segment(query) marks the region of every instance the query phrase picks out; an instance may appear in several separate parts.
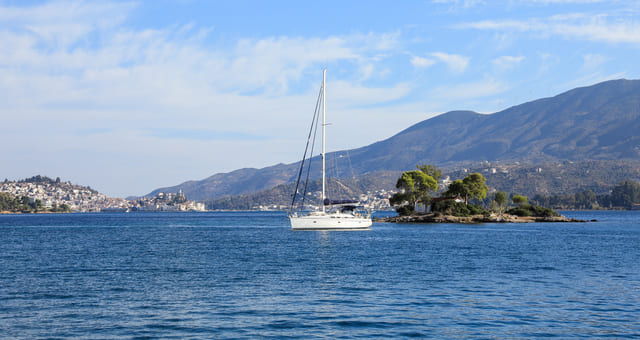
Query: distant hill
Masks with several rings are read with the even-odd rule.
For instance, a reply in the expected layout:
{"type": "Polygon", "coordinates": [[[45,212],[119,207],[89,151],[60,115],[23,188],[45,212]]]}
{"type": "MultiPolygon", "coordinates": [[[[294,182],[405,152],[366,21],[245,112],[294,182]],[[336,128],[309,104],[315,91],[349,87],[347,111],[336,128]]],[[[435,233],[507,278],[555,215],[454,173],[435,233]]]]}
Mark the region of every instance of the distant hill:
{"type": "MultiPolygon", "coordinates": [[[[554,97],[541,99],[515,106],[493,114],[480,114],[470,111],[452,111],[416,124],[390,138],[361,148],[328,154],[327,159],[335,159],[348,154],[350,166],[342,168],[334,175],[343,179],[375,172],[401,171],[415,168],[415,164],[434,164],[444,168],[460,166],[480,161],[511,163],[546,164],[565,160],[572,161],[597,160],[604,161],[621,160],[640,161],[640,80],[622,80],[605,81],[592,86],[573,89],[554,97]]],[[[163,191],[176,191],[181,188],[190,200],[210,200],[228,196],[260,192],[294,180],[299,163],[289,164],[280,164],[261,169],[241,169],[229,173],[217,174],[203,180],[186,182],[176,186],[156,190],[148,195],[163,191]]]]}

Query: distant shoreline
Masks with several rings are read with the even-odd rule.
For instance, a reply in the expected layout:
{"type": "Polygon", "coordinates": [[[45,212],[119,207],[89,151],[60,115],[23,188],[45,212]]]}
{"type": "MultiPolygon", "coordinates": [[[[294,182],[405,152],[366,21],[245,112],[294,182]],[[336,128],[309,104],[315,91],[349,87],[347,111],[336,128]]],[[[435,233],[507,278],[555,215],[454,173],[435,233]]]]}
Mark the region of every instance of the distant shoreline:
{"type": "Polygon", "coordinates": [[[33,212],[7,211],[0,211],[0,215],[20,215],[39,214],[63,214],[74,213],[72,212],[61,212],[41,211],[33,212]]]}

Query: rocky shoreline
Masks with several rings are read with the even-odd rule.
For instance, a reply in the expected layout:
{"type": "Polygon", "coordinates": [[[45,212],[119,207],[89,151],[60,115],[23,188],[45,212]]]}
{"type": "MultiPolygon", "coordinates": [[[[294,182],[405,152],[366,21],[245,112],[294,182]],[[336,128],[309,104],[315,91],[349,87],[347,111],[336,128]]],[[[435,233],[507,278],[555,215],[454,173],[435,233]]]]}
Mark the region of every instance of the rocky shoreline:
{"type": "Polygon", "coordinates": [[[408,216],[398,216],[374,219],[374,222],[401,223],[458,223],[467,224],[490,223],[521,223],[544,222],[586,222],[588,221],[572,218],[568,218],[564,216],[542,217],[522,217],[506,214],[498,215],[494,214],[487,216],[481,215],[477,215],[466,217],[460,217],[448,215],[437,215],[432,213],[430,214],[420,214],[408,216]]]}

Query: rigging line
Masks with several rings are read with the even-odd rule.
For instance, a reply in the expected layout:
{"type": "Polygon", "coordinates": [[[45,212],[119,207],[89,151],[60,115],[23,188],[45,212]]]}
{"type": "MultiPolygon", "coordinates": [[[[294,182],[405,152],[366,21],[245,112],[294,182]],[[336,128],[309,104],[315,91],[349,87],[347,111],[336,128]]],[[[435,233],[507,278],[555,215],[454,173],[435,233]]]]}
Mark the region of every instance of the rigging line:
{"type": "Polygon", "coordinates": [[[332,159],[333,163],[332,165],[333,169],[332,169],[334,185],[334,191],[333,193],[335,196],[335,198],[342,197],[342,195],[338,195],[339,191],[340,190],[336,189],[336,183],[340,183],[339,176],[340,176],[339,172],[338,159],[339,157],[338,152],[334,152],[333,155],[332,159]]]}
{"type": "Polygon", "coordinates": [[[306,199],[307,187],[309,183],[309,179],[311,170],[311,164],[313,157],[313,153],[315,145],[317,138],[318,123],[320,115],[320,104],[323,91],[321,87],[321,90],[319,94],[319,98],[316,107],[316,114],[313,115],[316,119],[314,134],[309,161],[307,167],[307,176],[305,180],[305,183],[303,191],[303,196],[301,204],[304,206],[304,203],[306,199]]]}
{"type": "MultiPolygon", "coordinates": [[[[307,158],[307,153],[309,149],[309,143],[311,139],[311,135],[313,131],[317,131],[317,124],[319,112],[320,94],[319,94],[311,124],[306,145],[305,150],[301,164],[292,201],[290,211],[292,211],[295,204],[295,200],[298,193],[298,189],[304,168],[304,163],[307,158]]],[[[309,158],[309,162],[310,164],[313,153],[313,146],[315,143],[315,133],[313,140],[311,154],[309,158]]],[[[305,204],[304,203],[306,192],[306,182],[305,184],[305,193],[304,191],[301,205],[305,204]]]]}
{"type": "MultiPolygon", "coordinates": [[[[309,148],[309,144],[311,137],[312,133],[314,130],[314,124],[317,125],[318,108],[320,102],[320,98],[322,89],[321,88],[318,98],[314,112],[314,115],[312,119],[312,123],[310,127],[304,153],[302,159],[300,168],[296,182],[296,184],[293,196],[289,213],[293,212],[293,209],[295,202],[300,181],[304,167],[304,165],[306,158],[307,152],[309,148]]],[[[316,125],[316,131],[317,127],[316,125]]],[[[310,158],[309,161],[310,163],[310,158]]]]}
{"type": "Polygon", "coordinates": [[[347,159],[349,166],[352,177],[355,181],[356,178],[352,165],[350,158],[349,150],[347,148],[346,153],[347,159]]]}

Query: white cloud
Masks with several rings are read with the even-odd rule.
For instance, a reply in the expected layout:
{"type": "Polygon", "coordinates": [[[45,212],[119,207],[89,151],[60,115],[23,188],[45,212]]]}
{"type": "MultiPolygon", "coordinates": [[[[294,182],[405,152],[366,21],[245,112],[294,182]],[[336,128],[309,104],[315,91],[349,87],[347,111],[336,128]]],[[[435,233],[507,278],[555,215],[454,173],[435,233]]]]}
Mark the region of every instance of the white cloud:
{"type": "Polygon", "coordinates": [[[3,7],[0,13],[0,23],[13,26],[18,26],[20,30],[32,36],[36,37],[44,48],[61,48],[68,47],[82,39],[87,33],[97,29],[103,29],[116,26],[124,20],[127,13],[137,6],[133,3],[123,3],[99,1],[89,2],[78,0],[51,1],[35,7],[3,7]]]}
{"type": "Polygon", "coordinates": [[[502,56],[492,60],[492,64],[495,70],[499,72],[503,72],[511,70],[518,66],[525,58],[524,56],[502,56]]]}
{"type": "Polygon", "coordinates": [[[590,3],[598,3],[608,1],[610,0],[525,0],[527,1],[535,3],[552,4],[571,4],[590,3]]]}
{"type": "Polygon", "coordinates": [[[488,78],[479,81],[469,82],[449,85],[436,88],[431,95],[431,97],[440,99],[451,102],[458,102],[471,99],[482,98],[498,94],[508,90],[508,87],[500,81],[492,78],[488,78]]]}
{"type": "Polygon", "coordinates": [[[469,64],[470,58],[464,56],[453,54],[449,54],[441,52],[436,52],[429,54],[439,60],[445,63],[451,72],[456,73],[463,73],[466,69],[469,64]]]}
{"type": "Polygon", "coordinates": [[[435,64],[436,62],[435,60],[427,58],[417,56],[413,56],[410,61],[413,66],[417,68],[426,68],[431,66],[435,64]]]}
{"type": "Polygon", "coordinates": [[[410,85],[406,83],[397,84],[391,88],[374,88],[359,86],[354,86],[352,83],[344,81],[334,81],[327,85],[327,97],[330,98],[333,105],[337,105],[343,108],[353,107],[368,106],[375,104],[380,104],[399,99],[407,95],[411,89],[410,85]]]}
{"type": "Polygon", "coordinates": [[[360,107],[399,99],[411,92],[410,85],[402,83],[377,86],[364,85],[365,81],[388,74],[388,67],[377,67],[398,44],[398,33],[359,33],[321,37],[298,37],[278,36],[239,40],[236,44],[222,48],[209,46],[209,28],[198,29],[186,24],[166,28],[134,30],[123,24],[135,5],[123,3],[63,1],[23,8],[0,7],[0,24],[11,28],[0,30],[0,92],[3,98],[0,102],[0,144],[14,144],[16,138],[30,140],[2,156],[16,165],[4,176],[17,179],[40,172],[88,184],[116,195],[142,194],[162,185],[176,185],[175,175],[181,173],[180,180],[194,179],[247,166],[266,166],[278,162],[297,161],[299,136],[291,132],[292,127],[306,128],[323,65],[338,63],[349,70],[348,75],[330,71],[329,106],[362,121],[367,112],[360,107]],[[54,161],[49,154],[52,148],[61,157],[54,161]],[[62,169],[62,164],[83,164],[62,169]],[[254,138],[260,138],[259,148],[254,138]]]}
{"type": "Polygon", "coordinates": [[[597,69],[608,61],[609,61],[609,58],[603,55],[597,54],[588,54],[583,56],[583,62],[582,69],[584,70],[588,70],[592,71],[597,69]]]}
{"type": "Polygon", "coordinates": [[[457,8],[460,7],[464,9],[466,9],[474,7],[478,5],[484,4],[487,3],[483,0],[433,0],[432,2],[436,4],[442,4],[449,5],[453,6],[457,8]]]}
{"type": "Polygon", "coordinates": [[[566,38],[579,39],[611,43],[625,43],[636,44],[640,43],[640,24],[633,16],[612,18],[608,15],[590,15],[579,13],[571,14],[557,15],[542,19],[538,18],[534,18],[526,20],[488,20],[473,22],[457,25],[458,28],[469,28],[482,30],[513,31],[529,32],[539,34],[539,36],[547,38],[556,35],[562,36],[566,38]]]}

